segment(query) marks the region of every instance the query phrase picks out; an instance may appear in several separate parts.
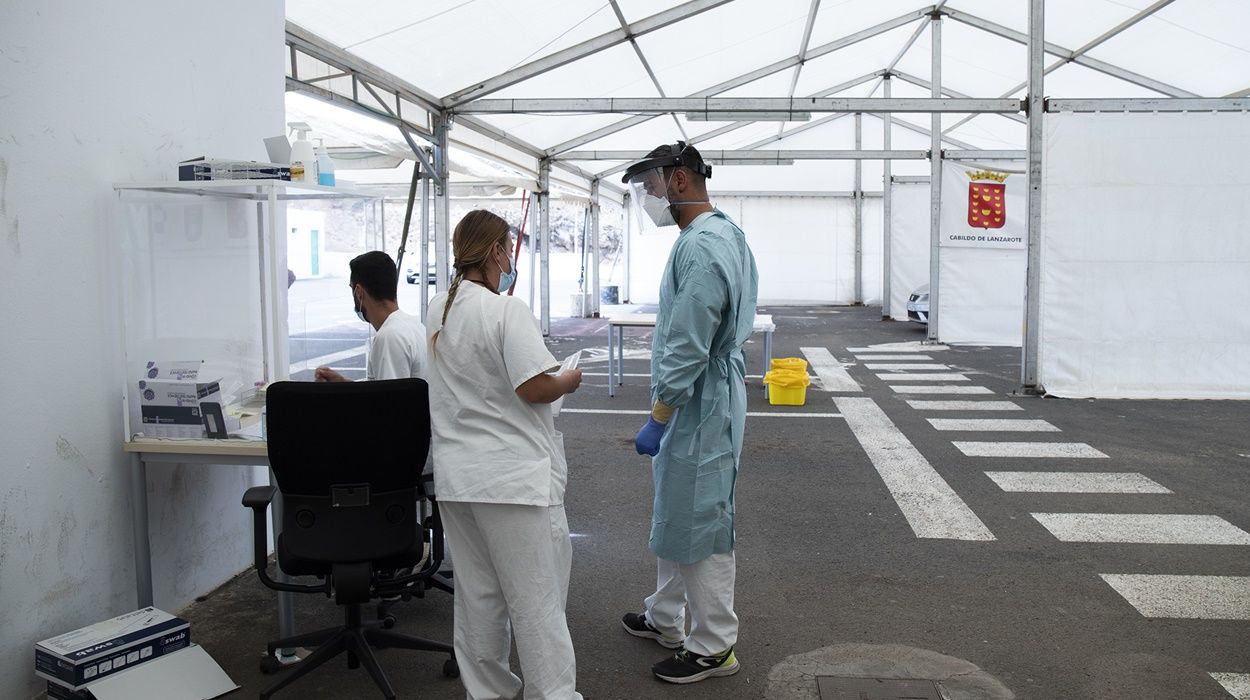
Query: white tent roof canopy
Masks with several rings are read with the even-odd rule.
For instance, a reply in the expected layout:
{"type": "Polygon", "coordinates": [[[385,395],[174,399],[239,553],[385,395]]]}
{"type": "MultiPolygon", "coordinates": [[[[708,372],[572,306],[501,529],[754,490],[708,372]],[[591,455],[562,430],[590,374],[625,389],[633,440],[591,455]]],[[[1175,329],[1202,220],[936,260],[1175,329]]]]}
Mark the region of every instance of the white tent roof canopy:
{"type": "MultiPolygon", "coordinates": [[[[1020,107],[1026,86],[1027,1],[943,0],[935,5],[904,0],[693,0],[679,3],[650,0],[532,0],[436,0],[420,3],[384,0],[347,4],[326,0],[288,0],[288,89],[318,99],[288,99],[288,107],[322,123],[327,104],[369,115],[376,124],[335,131],[330,140],[411,157],[411,145],[423,147],[439,112],[452,115],[450,136],[455,170],[517,186],[533,186],[543,159],[552,159],[551,181],[583,194],[601,177],[605,196],[619,198],[620,157],[684,139],[707,151],[847,151],[855,148],[854,110],[875,115],[893,109],[892,148],[928,149],[929,111],[940,111],[946,149],[1023,150],[1026,136],[1020,107]],[[933,13],[942,16],[941,103],[930,98],[933,13]],[[883,103],[887,75],[892,103],[883,103]]],[[[1242,0],[1046,0],[1046,94],[1056,99],[1246,97],[1250,91],[1250,4],[1242,0]]],[[[827,169],[804,166],[802,158],[794,166],[731,165],[717,171],[714,184],[747,182],[751,191],[791,185],[805,177],[776,177],[785,168],[820,177],[827,169]]],[[[862,119],[862,149],[881,149],[883,121],[873,115],[862,119]]],[[[807,189],[837,190],[841,183],[820,181],[807,189]]],[[[338,127],[347,119],[325,117],[338,127]]]]}

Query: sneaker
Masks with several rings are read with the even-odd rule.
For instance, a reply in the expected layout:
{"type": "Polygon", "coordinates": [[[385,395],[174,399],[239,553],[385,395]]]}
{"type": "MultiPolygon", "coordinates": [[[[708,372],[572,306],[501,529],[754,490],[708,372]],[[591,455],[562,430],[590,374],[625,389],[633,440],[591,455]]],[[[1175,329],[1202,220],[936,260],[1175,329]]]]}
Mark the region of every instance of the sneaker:
{"type": "Polygon", "coordinates": [[[652,666],[653,673],[660,679],[671,683],[684,684],[697,682],[712,677],[734,675],[740,667],[732,647],[728,650],[718,655],[703,656],[684,649],[672,656],[652,666]]]}
{"type": "Polygon", "coordinates": [[[666,636],[648,622],[644,613],[627,613],[621,618],[622,625],[627,633],[636,637],[654,640],[663,647],[669,649],[677,649],[682,647],[684,640],[666,636]]]}

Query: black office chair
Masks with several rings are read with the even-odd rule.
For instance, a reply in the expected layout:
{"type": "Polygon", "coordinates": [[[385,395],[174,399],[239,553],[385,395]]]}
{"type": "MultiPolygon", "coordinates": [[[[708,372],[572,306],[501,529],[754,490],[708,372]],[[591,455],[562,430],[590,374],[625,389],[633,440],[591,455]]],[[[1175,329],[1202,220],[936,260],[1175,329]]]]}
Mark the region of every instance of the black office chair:
{"type": "Polygon", "coordinates": [[[433,499],[428,531],[418,520],[421,474],[430,439],[427,383],[419,379],[347,383],[278,382],[267,390],[268,456],[278,485],[253,487],[245,493],[242,504],[253,510],[255,567],[263,584],[275,590],[333,595],[345,614],[345,625],[269,642],[266,664],[271,670],[278,666],[274,650],[297,647],[317,647],[287,675],[261,694],[263,700],[346,650],[350,669],[363,665],[388,699],[396,697],[371,648],[404,648],[449,654],[442,671],[449,677],[459,676],[453,646],[390,631],[384,620],[362,622],[362,607],[375,599],[429,580],[437,571],[442,561],[442,530],[433,499]],[[275,581],[268,574],[266,511],[278,489],[282,497],[282,531],[276,542],[278,566],[290,576],[317,576],[323,580],[315,585],[275,581]],[[380,576],[380,572],[415,566],[425,560],[419,571],[399,578],[380,576]],[[423,556],[427,538],[432,546],[428,559],[423,556]]]}

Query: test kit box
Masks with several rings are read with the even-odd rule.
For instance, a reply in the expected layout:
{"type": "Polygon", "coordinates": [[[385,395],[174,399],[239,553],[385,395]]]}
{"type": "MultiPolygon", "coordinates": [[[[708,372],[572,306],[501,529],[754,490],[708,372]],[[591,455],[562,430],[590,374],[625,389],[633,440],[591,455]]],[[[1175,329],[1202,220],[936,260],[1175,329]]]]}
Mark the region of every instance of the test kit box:
{"type": "Polygon", "coordinates": [[[148,607],[42,641],[35,645],[36,674],[69,691],[78,691],[84,686],[110,675],[187,647],[190,643],[190,629],[187,621],[152,607],[148,607]]]}
{"type": "Polygon", "coordinates": [[[225,437],[226,431],[219,380],[205,381],[199,378],[202,361],[160,362],[151,361],[146,364],[143,377],[138,381],[141,426],[140,432],[149,437],[199,438],[204,437],[225,437]]]}

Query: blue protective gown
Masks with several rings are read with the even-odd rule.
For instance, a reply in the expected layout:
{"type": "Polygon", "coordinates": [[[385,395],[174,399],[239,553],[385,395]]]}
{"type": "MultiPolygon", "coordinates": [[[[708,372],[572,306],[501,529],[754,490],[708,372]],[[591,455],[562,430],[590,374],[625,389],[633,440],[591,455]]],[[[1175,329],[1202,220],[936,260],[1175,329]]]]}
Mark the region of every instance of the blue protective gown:
{"type": "Polygon", "coordinates": [[[734,489],[742,446],[746,413],[745,370],[742,347],[752,333],[758,293],[758,277],[754,259],[741,229],[719,210],[701,215],[682,230],[671,251],[660,289],[660,301],[651,362],[652,398],[675,408],[652,464],[655,492],[650,548],[659,558],[687,565],[715,554],[734,550],[734,489]]]}

